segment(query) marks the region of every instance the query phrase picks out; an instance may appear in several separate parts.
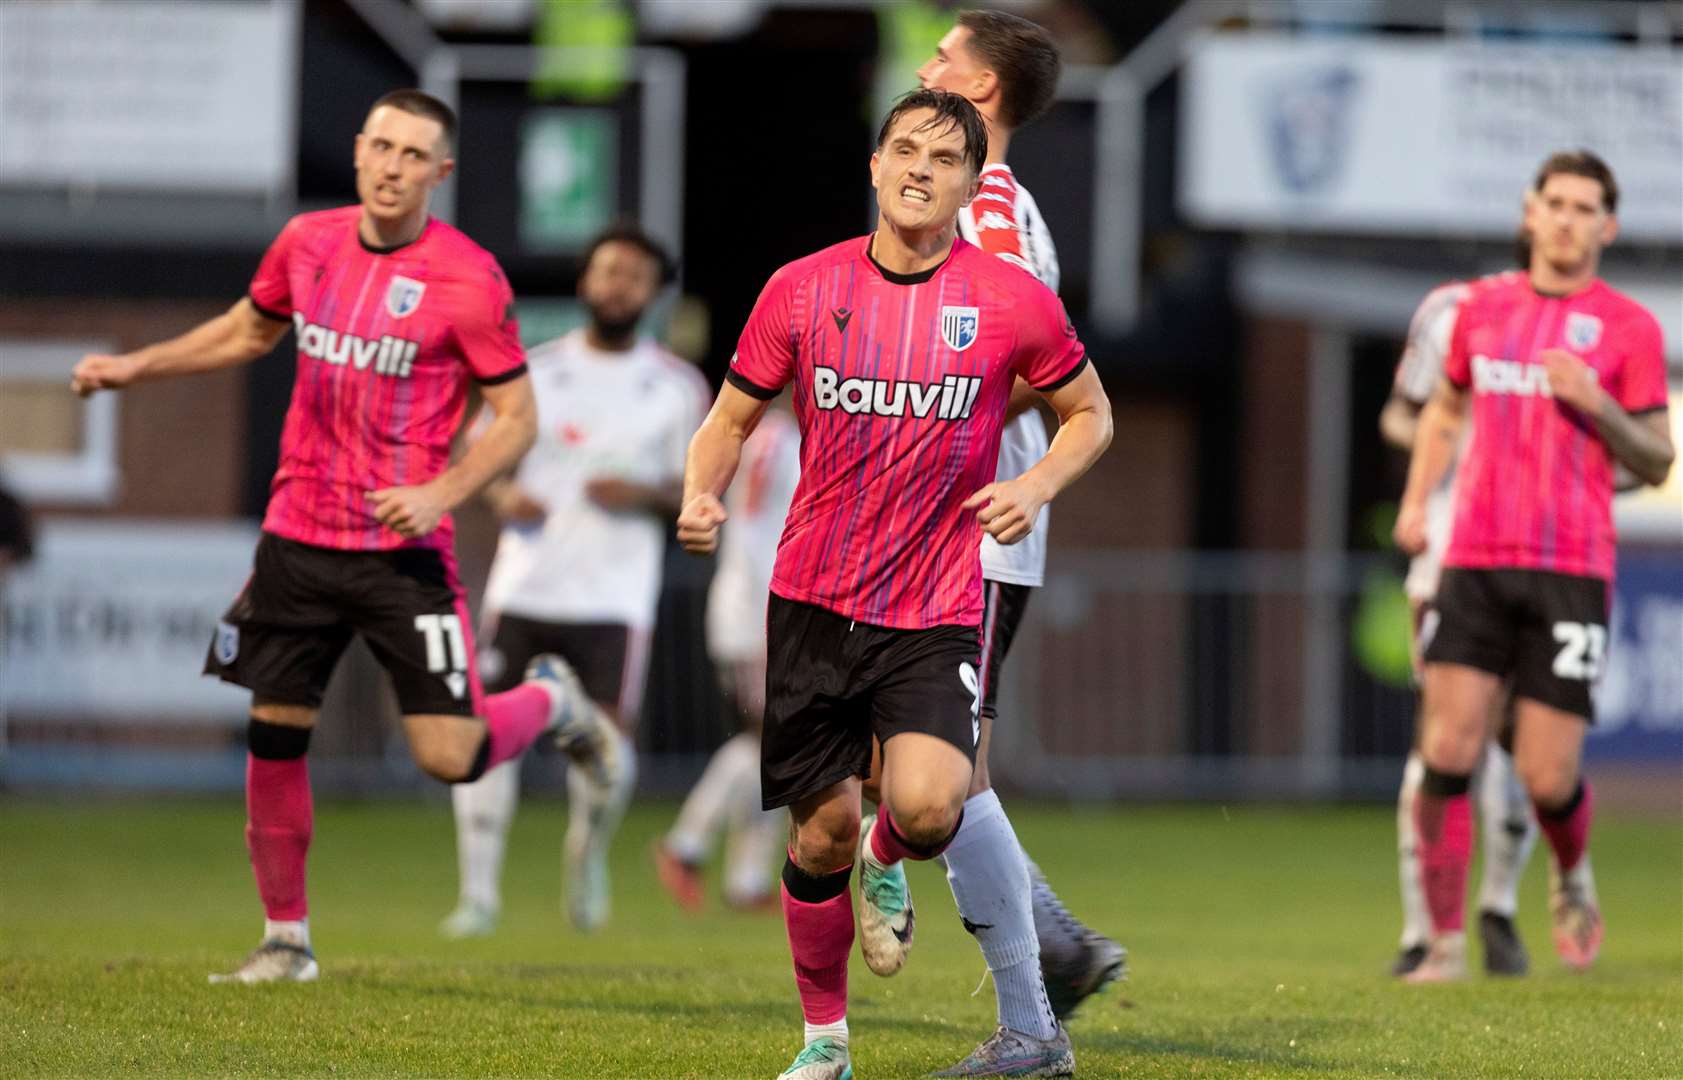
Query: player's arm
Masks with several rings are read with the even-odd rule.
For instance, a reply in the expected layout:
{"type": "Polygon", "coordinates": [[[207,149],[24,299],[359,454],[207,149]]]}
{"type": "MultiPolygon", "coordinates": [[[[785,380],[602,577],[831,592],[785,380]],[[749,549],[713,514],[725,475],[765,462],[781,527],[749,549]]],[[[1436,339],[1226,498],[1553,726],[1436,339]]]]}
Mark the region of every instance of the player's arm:
{"type": "Polygon", "coordinates": [[[684,484],[679,476],[655,483],[642,483],[614,476],[599,476],[588,480],[584,486],[585,495],[599,506],[610,511],[641,512],[672,518],[681,510],[684,484]]]}
{"type": "Polygon", "coordinates": [[[978,519],[986,532],[1002,544],[1012,544],[1028,535],[1041,509],[1090,468],[1111,442],[1112,431],[1111,407],[1095,369],[1089,362],[1075,378],[1044,395],[1060,419],[1060,425],[1045,456],[1017,478],[988,485],[965,501],[965,508],[978,510],[978,519]]]}
{"type": "Polygon", "coordinates": [[[1424,405],[1411,400],[1400,393],[1394,391],[1387,400],[1379,416],[1379,429],[1382,439],[1390,446],[1403,450],[1410,450],[1414,443],[1424,405]]]}
{"type": "Polygon", "coordinates": [[[1619,465],[1640,481],[1655,486],[1664,484],[1675,457],[1675,449],[1671,441],[1668,409],[1662,407],[1634,415],[1626,411],[1616,398],[1600,385],[1592,368],[1567,350],[1552,349],[1541,352],[1540,357],[1547,371],[1551,392],[1557,401],[1578,410],[1591,419],[1619,465]]]}
{"type": "Polygon", "coordinates": [[[726,381],[711,409],[691,440],[686,458],[681,509],[677,523],[678,538],[686,550],[694,554],[710,554],[717,548],[719,527],[727,517],[722,501],[740,463],[743,444],[755,428],[771,402],[751,395],[726,381]]]}
{"type": "Polygon", "coordinates": [[[1421,412],[1414,440],[1407,481],[1393,535],[1399,548],[1409,555],[1418,554],[1426,548],[1425,526],[1427,497],[1438,486],[1453,460],[1465,417],[1468,391],[1441,377],[1433,395],[1421,412]]]}
{"type": "Polygon", "coordinates": [[[486,408],[492,413],[492,419],[462,457],[434,479],[423,484],[389,488],[369,493],[377,520],[409,539],[425,535],[435,529],[442,517],[485,487],[492,479],[512,468],[536,440],[537,411],[529,374],[523,374],[514,379],[480,386],[486,408]]]}
{"type": "Polygon", "coordinates": [[[79,395],[85,397],[100,389],[120,389],[138,382],[211,371],[249,362],[272,351],[291,323],[261,314],[249,298],[243,297],[226,312],[177,337],[124,354],[86,354],[73,369],[71,387],[79,395]]]}
{"type": "Polygon", "coordinates": [[[1030,383],[1019,376],[1014,381],[1008,402],[1006,417],[1007,424],[1024,412],[1035,407],[1041,396],[1030,383]]]}

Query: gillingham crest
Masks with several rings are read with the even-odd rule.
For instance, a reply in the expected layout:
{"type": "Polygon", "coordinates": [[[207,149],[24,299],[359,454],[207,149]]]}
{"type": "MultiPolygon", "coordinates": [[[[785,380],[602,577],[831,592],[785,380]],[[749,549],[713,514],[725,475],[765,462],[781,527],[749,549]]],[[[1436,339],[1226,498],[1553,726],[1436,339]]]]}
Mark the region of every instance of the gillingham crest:
{"type": "Polygon", "coordinates": [[[1569,348],[1576,352],[1582,353],[1594,348],[1599,342],[1602,332],[1602,321],[1595,316],[1581,312],[1569,312],[1564,330],[1564,337],[1569,348]]]}
{"type": "Polygon", "coordinates": [[[970,347],[977,340],[979,323],[979,307],[943,306],[941,310],[941,338],[953,350],[962,352],[970,347]]]}
{"type": "Polygon", "coordinates": [[[390,283],[386,298],[386,306],[389,314],[396,318],[404,318],[418,309],[426,287],[424,283],[395,274],[390,283]]]}

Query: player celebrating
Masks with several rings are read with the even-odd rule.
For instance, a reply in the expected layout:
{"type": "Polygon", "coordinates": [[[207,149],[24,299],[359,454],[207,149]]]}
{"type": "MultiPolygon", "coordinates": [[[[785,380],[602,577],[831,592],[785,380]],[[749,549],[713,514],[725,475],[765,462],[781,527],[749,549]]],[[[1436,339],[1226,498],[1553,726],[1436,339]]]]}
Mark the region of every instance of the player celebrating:
{"type": "Polygon", "coordinates": [[[703,894],[700,868],[715,832],[723,825],[727,834],[723,894],[728,906],[747,910],[774,902],[776,884],[771,872],[778,844],[786,834],[784,813],[761,808],[760,763],[766,675],[766,610],[777,546],[798,481],[800,435],[786,409],[775,406],[765,414],[743,446],[740,467],[744,480],[731,488],[725,500],[730,523],[722,532],[706,613],[707,648],[743,727],[716,750],[670,830],[653,848],[658,879],[682,908],[700,910],[703,894]]]}
{"type": "MultiPolygon", "coordinates": [[[[511,684],[532,655],[558,653],[577,672],[588,697],[620,733],[601,756],[585,741],[568,748],[569,822],[564,847],[567,911],[579,930],[595,930],[610,914],[607,849],[635,783],[635,756],[631,738],[647,674],[648,650],[659,596],[665,523],[677,513],[685,449],[707,407],[707,386],[695,368],[636,332],[642,315],[671,275],[671,260],[654,239],[625,224],[603,232],[588,247],[577,292],[589,313],[588,325],[532,350],[529,359],[538,414],[538,439],[512,477],[491,482],[485,495],[504,525],[486,587],[482,635],[490,643],[481,663],[492,686],[511,684]]],[[[454,789],[461,896],[440,930],[448,937],[491,933],[500,910],[500,881],[507,834],[519,796],[518,762],[454,789]]]]}
{"type": "Polygon", "coordinates": [[[450,511],[515,462],[534,440],[535,410],[507,282],[491,255],[427,212],[431,193],[452,171],[456,118],[445,104],[419,91],[399,89],[377,100],[354,144],[359,205],[300,215],[288,223],[262,260],[247,295],[224,314],[181,336],[122,356],[87,355],[75,367],[72,384],[78,394],[229,367],[269,353],[290,324],[298,333],[298,372],[252,575],[217,629],[205,670],[253,691],[247,767],[248,846],[267,920],[262,944],[239,969],[212,982],[309,981],[319,974],[308,931],[305,872],[313,815],[305,755],[328,678],[353,634],[360,634],[393,679],[413,757],[426,772],[446,782],[468,781],[521,754],[547,728],[565,740],[605,741],[565,665],[539,657],[523,684],[491,698],[482,695],[453,551],[450,511]],[[459,462],[449,464],[449,441],[462,420],[469,376],[478,382],[493,417],[477,444],[459,462]]]}
{"type": "MultiPolygon", "coordinates": [[[[985,956],[997,994],[999,1030],[951,1075],[966,1075],[1022,1053],[1013,1031],[1043,1041],[1054,1034],[1038,1003],[1045,994],[1057,1019],[1067,1018],[1082,1000],[1122,974],[1127,953],[1115,942],[1083,926],[1065,908],[1032,861],[1026,859],[989,780],[988,759],[1002,667],[1033,590],[1044,583],[1048,513],[1043,509],[1031,532],[1011,547],[984,533],[981,550],[984,584],[981,738],[962,830],[942,858],[957,906],[985,956]],[[1032,907],[1019,910],[1014,901],[1025,873],[1031,881],[1032,907]]],[[[1012,133],[1045,112],[1054,99],[1061,65],[1057,47],[1044,28],[1005,12],[964,11],[917,74],[923,86],[960,93],[974,104],[988,126],[988,150],[978,196],[959,213],[961,237],[1032,274],[1055,293],[1059,282],[1059,263],[1050,232],[1031,194],[1018,184],[1006,160],[1012,133]]],[[[1030,387],[1018,381],[1001,441],[997,479],[1009,480],[1031,468],[1047,450],[1047,435],[1030,387]]],[[[893,952],[897,941],[887,940],[883,949],[893,952]]]]}
{"type": "MultiPolygon", "coordinates": [[[[1519,976],[1528,970],[1528,957],[1515,925],[1519,882],[1538,835],[1528,795],[1515,773],[1508,749],[1497,739],[1487,744],[1476,776],[1484,853],[1478,924],[1488,973],[1519,976]]],[[[1512,271],[1471,282],[1451,281],[1430,291],[1411,320],[1405,349],[1397,367],[1392,392],[1380,417],[1381,436],[1404,451],[1412,447],[1420,413],[1442,375],[1444,359],[1460,305],[1472,290],[1521,280],[1524,274],[1512,271]]],[[[1417,747],[1409,754],[1399,792],[1397,817],[1400,885],[1405,921],[1393,975],[1410,974],[1425,959],[1431,927],[1422,890],[1413,811],[1424,769],[1417,747]]],[[[1432,607],[1451,524],[1454,462],[1426,501],[1426,549],[1412,559],[1404,586],[1415,630],[1415,664],[1438,617],[1432,607]]],[[[1501,727],[1508,717],[1508,694],[1499,695],[1494,727],[1501,727]]],[[[1521,241],[1522,263],[1529,263],[1529,242],[1521,241]]]]}
{"type": "MultiPolygon", "coordinates": [[[[771,397],[791,381],[802,442],[800,481],[778,551],[768,615],[768,670],[762,765],[765,806],[791,806],[792,844],[784,867],[782,901],[806,1027],[806,1045],[783,1076],[803,1080],[851,1076],[846,1019],[846,968],[854,931],[849,879],[857,848],[871,855],[861,872],[865,923],[895,915],[873,908],[875,867],[938,856],[958,832],[978,736],[981,593],[978,526],[1006,544],[1026,536],[1041,507],[1085,471],[1110,441],[1109,404],[1054,293],[956,236],[958,211],[976,195],[987,146],[985,122],[962,95],[919,89],[889,112],[870,163],[880,214],[876,233],[833,246],[779,269],[759,297],[714,408],[691,443],[678,536],[692,552],[713,551],[741,446],[771,397]],[[1014,379],[1020,374],[1046,395],[1063,422],[1045,457],[1017,479],[993,483],[999,436],[1014,379]],[[869,769],[873,733],[882,743],[882,808],[872,827],[860,830],[860,780],[869,769]]],[[[1074,1069],[1067,1034],[1060,1027],[1041,1075],[1066,1075],[1074,1069]]]]}
{"type": "Polygon", "coordinates": [[[1415,812],[1424,889],[1433,929],[1427,957],[1408,978],[1421,983],[1466,976],[1463,904],[1470,845],[1469,780],[1487,739],[1487,719],[1504,678],[1512,678],[1515,701],[1514,759],[1555,857],[1550,880],[1555,947],[1569,966],[1581,970],[1593,962],[1604,934],[1586,848],[1594,801],[1580,764],[1586,724],[1594,720],[1590,688],[1603,666],[1616,539],[1610,510],[1616,463],[1647,484],[1663,484],[1674,456],[1668,426],[1662,335],[1652,315],[1596,277],[1601,250],[1617,235],[1617,186],[1607,165],[1588,151],[1558,153],[1543,163],[1526,203],[1526,228],[1533,246],[1528,275],[1470,293],[1457,317],[1439,386],[1423,412],[1395,534],[1400,547],[1414,555],[1426,548],[1426,501],[1449,464],[1470,394],[1473,429],[1456,484],[1454,524],[1436,600],[1441,621],[1425,652],[1423,774],[1415,812]]]}

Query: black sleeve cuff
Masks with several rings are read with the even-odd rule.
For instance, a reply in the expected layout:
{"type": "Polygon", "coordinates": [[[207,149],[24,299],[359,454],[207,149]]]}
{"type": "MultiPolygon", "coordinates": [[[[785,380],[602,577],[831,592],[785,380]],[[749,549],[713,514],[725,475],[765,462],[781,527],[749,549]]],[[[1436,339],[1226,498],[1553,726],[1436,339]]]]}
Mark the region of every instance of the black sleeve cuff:
{"type": "Polygon", "coordinates": [[[522,363],[507,371],[487,377],[476,377],[476,382],[482,386],[497,385],[511,381],[528,373],[528,367],[526,363],[522,363]]]}
{"type": "Polygon", "coordinates": [[[1080,361],[1062,376],[1050,383],[1034,388],[1041,393],[1051,393],[1072,381],[1089,365],[1089,358],[1084,354],[1080,361]]]}
{"type": "Polygon", "coordinates": [[[281,322],[291,322],[290,316],[283,314],[264,306],[248,293],[247,299],[260,315],[271,320],[281,322]]]}
{"type": "Polygon", "coordinates": [[[1669,402],[1662,402],[1651,406],[1639,409],[1629,411],[1628,415],[1635,417],[1644,416],[1657,413],[1667,412],[1669,409],[1669,402]]]}
{"type": "Polygon", "coordinates": [[[778,395],[780,388],[773,389],[760,386],[743,376],[735,370],[727,370],[725,377],[726,381],[748,395],[762,401],[770,401],[778,395]]]}

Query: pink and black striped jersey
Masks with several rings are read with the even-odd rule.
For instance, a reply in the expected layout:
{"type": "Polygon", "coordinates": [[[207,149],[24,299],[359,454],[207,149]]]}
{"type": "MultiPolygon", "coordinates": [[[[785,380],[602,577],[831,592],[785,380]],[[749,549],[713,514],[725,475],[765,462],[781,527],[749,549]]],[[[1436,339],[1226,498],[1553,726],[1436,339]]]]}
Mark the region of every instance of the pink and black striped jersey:
{"type": "Polygon", "coordinates": [[[978,625],[982,608],[979,524],[962,501],[994,480],[1000,431],[1015,375],[1046,391],[1072,380],[1086,363],[1084,351],[1056,295],[1028,275],[960,239],[940,266],[916,275],[890,274],[870,258],[868,235],[836,245],[781,268],[764,288],[741,338],[727,378],[741,390],[766,399],[793,381],[792,399],[802,436],[800,480],[779,547],[771,591],[872,625],[917,629],[940,625],[978,625]]]}
{"type": "Polygon", "coordinates": [[[1540,354],[1549,348],[1571,351],[1594,369],[1601,385],[1627,411],[1639,414],[1668,406],[1662,332],[1652,314],[1598,279],[1570,296],[1551,296],[1536,292],[1525,275],[1514,275],[1473,290],[1461,304],[1443,374],[1457,387],[1471,388],[1472,437],[1460,461],[1452,533],[1445,566],[1533,569],[1612,580],[1615,562],[1615,534],[1611,510],[1615,462],[1591,420],[1553,399],[1540,354]]]}
{"type": "Polygon", "coordinates": [[[297,339],[297,371],[263,529],[311,545],[348,550],[374,550],[413,546],[449,549],[454,528],[447,514],[432,533],[409,541],[375,520],[368,495],[377,489],[428,482],[447,467],[450,443],[462,419],[469,376],[487,385],[518,378],[526,369],[509,285],[495,259],[454,227],[430,219],[417,240],[390,250],[365,246],[358,233],[359,205],[294,217],[271,245],[250,285],[250,300],[266,317],[293,321],[297,339]]]}

